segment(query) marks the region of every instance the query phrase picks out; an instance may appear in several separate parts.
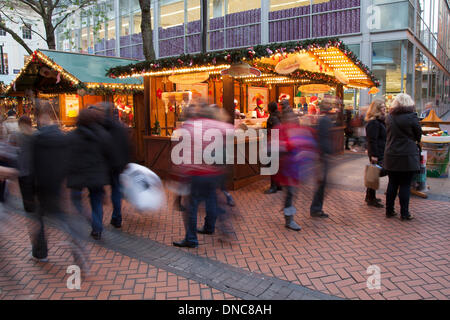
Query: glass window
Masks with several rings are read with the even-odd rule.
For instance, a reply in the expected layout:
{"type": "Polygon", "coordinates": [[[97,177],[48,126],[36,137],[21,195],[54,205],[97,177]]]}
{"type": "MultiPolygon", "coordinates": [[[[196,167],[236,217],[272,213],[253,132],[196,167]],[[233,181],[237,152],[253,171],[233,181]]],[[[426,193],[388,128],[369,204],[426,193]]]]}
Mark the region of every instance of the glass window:
{"type": "Polygon", "coordinates": [[[161,0],[160,9],[160,27],[164,29],[168,29],[182,25],[184,22],[184,0],[174,0],[176,1],[161,0]]]}
{"type": "Polygon", "coordinates": [[[27,23],[22,26],[22,38],[25,39],[32,39],[32,28],[31,24],[27,24],[27,23]]]}
{"type": "Polygon", "coordinates": [[[3,55],[0,67],[1,74],[7,75],[8,73],[9,75],[8,60],[8,55],[7,53],[3,53],[3,55]]]}
{"type": "Polygon", "coordinates": [[[380,96],[384,96],[387,100],[389,104],[397,94],[401,93],[402,81],[401,58],[402,57],[401,50],[402,41],[392,41],[390,42],[380,42],[372,44],[373,53],[372,60],[372,71],[379,80],[381,84],[380,92],[377,94],[380,96]]]}
{"type": "MultiPolygon", "coordinates": [[[[4,30],[0,29],[0,36],[6,36],[6,32],[4,30]]],[[[0,17],[0,23],[2,20],[1,15],[0,17]]]]}
{"type": "Polygon", "coordinates": [[[351,52],[352,51],[359,59],[360,55],[360,44],[350,44],[346,46],[350,47],[349,48],[351,52]]]}
{"type": "Polygon", "coordinates": [[[88,50],[88,28],[86,27],[81,30],[81,51],[83,52],[87,52],[88,50]]]}
{"type": "Polygon", "coordinates": [[[199,0],[186,0],[187,2],[187,22],[198,21],[200,21],[201,17],[201,1],[199,0]]]}
{"type": "Polygon", "coordinates": [[[380,10],[380,22],[379,29],[374,27],[373,31],[387,30],[404,29],[410,27],[414,27],[410,23],[410,18],[411,14],[409,10],[410,6],[409,1],[401,1],[393,2],[395,1],[377,0],[373,0],[373,4],[378,6],[380,10]]]}
{"type": "Polygon", "coordinates": [[[139,13],[135,13],[133,16],[133,34],[140,34],[141,32],[141,23],[142,19],[140,11],[139,13]]]}
{"type": "Polygon", "coordinates": [[[127,14],[126,16],[121,16],[120,19],[120,36],[126,36],[130,35],[130,18],[127,14]]]}
{"type": "Polygon", "coordinates": [[[107,38],[108,40],[113,39],[115,39],[115,22],[114,20],[110,20],[108,21],[107,22],[107,30],[108,30],[107,34],[107,38]]]}
{"type": "Polygon", "coordinates": [[[252,10],[255,9],[260,9],[261,7],[261,1],[259,0],[248,0],[244,1],[240,0],[228,0],[227,13],[228,14],[252,10]]]}
{"type": "MultiPolygon", "coordinates": [[[[309,12],[310,2],[310,0],[300,0],[296,1],[290,0],[270,0],[270,11],[276,11],[285,10],[293,8],[306,7],[308,12],[309,12]]],[[[298,13],[303,14],[304,14],[304,10],[299,10],[300,12],[298,13]]]]}

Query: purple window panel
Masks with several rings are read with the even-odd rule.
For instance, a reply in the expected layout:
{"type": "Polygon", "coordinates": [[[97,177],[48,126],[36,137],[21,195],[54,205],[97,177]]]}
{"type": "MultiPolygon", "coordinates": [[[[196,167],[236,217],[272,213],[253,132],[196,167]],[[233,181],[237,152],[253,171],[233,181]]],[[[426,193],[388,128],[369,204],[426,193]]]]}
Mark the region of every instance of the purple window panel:
{"type": "Polygon", "coordinates": [[[301,36],[301,19],[299,18],[297,18],[292,20],[293,30],[292,39],[295,40],[299,39],[301,36]]]}
{"type": "Polygon", "coordinates": [[[120,46],[125,46],[130,44],[130,36],[128,35],[126,36],[121,36],[120,39],[120,46]]]}
{"type": "Polygon", "coordinates": [[[331,17],[331,13],[327,13],[325,17],[324,16],[325,20],[326,30],[326,35],[329,36],[333,34],[332,31],[332,25],[331,27],[332,22],[331,17]]]}
{"type": "Polygon", "coordinates": [[[361,18],[360,13],[361,15],[360,10],[361,9],[357,9],[356,12],[356,32],[358,32],[359,33],[361,29],[359,28],[361,28],[360,23],[361,18]]]}
{"type": "Polygon", "coordinates": [[[352,24],[353,20],[352,11],[354,10],[349,10],[346,12],[347,18],[347,33],[351,33],[352,31],[352,24]]]}
{"type": "Polygon", "coordinates": [[[274,42],[273,35],[274,26],[274,22],[269,22],[269,42],[274,42]]]}
{"type": "Polygon", "coordinates": [[[269,14],[269,20],[273,20],[274,19],[273,16],[274,16],[272,11],[270,11],[269,14]]]}
{"type": "Polygon", "coordinates": [[[336,29],[337,23],[337,14],[336,12],[332,12],[331,15],[331,21],[328,22],[331,24],[331,33],[334,35],[338,34],[337,33],[337,27],[336,29]]]}

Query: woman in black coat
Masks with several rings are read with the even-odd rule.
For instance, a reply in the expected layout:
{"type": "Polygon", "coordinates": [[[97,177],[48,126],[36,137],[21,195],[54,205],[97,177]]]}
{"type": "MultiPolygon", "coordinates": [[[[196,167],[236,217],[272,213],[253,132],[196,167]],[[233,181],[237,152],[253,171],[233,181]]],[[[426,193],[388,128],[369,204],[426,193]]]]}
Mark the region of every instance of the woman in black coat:
{"type": "Polygon", "coordinates": [[[75,207],[82,215],[83,211],[81,197],[82,188],[88,188],[89,192],[90,202],[92,209],[92,231],[91,236],[98,241],[101,238],[103,213],[103,186],[110,184],[109,163],[114,161],[112,152],[113,148],[113,143],[110,135],[100,124],[100,119],[98,113],[94,110],[87,109],[80,112],[77,123],[77,128],[69,134],[69,148],[67,185],[71,190],[71,197],[75,207]]]}
{"type": "MultiPolygon", "coordinates": [[[[373,164],[377,164],[383,168],[384,153],[386,142],[385,112],[386,105],[383,100],[376,99],[371,104],[365,118],[366,124],[366,136],[369,160],[373,164]]],[[[376,198],[376,190],[367,188],[365,201],[369,206],[373,206],[379,208],[383,208],[380,200],[376,198]]]]}
{"type": "Polygon", "coordinates": [[[409,211],[409,203],[411,183],[414,174],[420,172],[420,153],[418,145],[421,140],[422,132],[418,117],[414,110],[414,102],[410,96],[405,94],[399,94],[394,101],[391,109],[386,119],[387,135],[387,141],[384,159],[384,165],[389,177],[389,183],[386,198],[386,213],[387,217],[395,216],[394,205],[398,189],[400,188],[399,195],[402,220],[410,220],[414,218],[409,211]]]}

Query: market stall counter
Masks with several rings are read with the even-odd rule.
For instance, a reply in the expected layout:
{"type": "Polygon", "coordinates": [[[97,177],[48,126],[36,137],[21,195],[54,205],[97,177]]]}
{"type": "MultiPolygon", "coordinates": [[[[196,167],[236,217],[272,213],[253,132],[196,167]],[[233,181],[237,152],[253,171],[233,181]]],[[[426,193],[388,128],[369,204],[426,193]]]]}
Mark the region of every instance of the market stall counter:
{"type": "MultiPolygon", "coordinates": [[[[230,123],[237,129],[265,129],[268,115],[268,102],[280,102],[286,99],[300,117],[300,122],[305,125],[315,126],[317,122],[320,101],[326,96],[336,96],[338,101],[343,101],[344,89],[353,87],[358,89],[376,87],[379,83],[369,69],[336,37],[295,42],[279,43],[232,50],[201,53],[141,62],[109,69],[107,75],[115,79],[134,78],[142,77],[144,81],[145,133],[143,138],[144,144],[145,164],[163,178],[168,177],[172,169],[171,153],[174,143],[171,139],[173,132],[182,125],[181,116],[184,110],[192,101],[202,100],[209,104],[214,104],[221,108],[228,114],[230,123]]],[[[230,189],[238,189],[262,178],[260,163],[249,163],[248,150],[250,143],[248,139],[243,142],[235,141],[235,150],[242,148],[246,150],[245,163],[231,165],[228,183],[230,189]]],[[[330,133],[330,138],[333,142],[334,153],[344,153],[343,103],[336,103],[333,116],[335,125],[330,133]]]]}

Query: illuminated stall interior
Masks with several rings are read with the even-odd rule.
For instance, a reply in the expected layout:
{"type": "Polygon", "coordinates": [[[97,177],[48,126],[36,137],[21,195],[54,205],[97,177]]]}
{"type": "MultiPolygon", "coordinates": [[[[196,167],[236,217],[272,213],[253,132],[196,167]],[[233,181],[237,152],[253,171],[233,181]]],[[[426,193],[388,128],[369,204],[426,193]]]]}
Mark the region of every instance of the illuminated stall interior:
{"type": "Polygon", "coordinates": [[[128,64],[136,60],[105,57],[47,50],[37,50],[31,56],[17,76],[6,90],[8,96],[13,97],[19,101],[17,108],[18,114],[27,114],[34,118],[33,103],[24,104],[24,101],[32,102],[34,98],[47,100],[53,108],[55,114],[63,126],[69,128],[74,125],[80,110],[94,104],[105,101],[113,102],[120,118],[129,128],[134,127],[135,95],[142,95],[143,89],[142,79],[135,79],[115,80],[105,76],[105,71],[112,66],[128,64]]]}
{"type": "Polygon", "coordinates": [[[73,129],[80,111],[91,105],[102,102],[109,102],[114,104],[114,115],[119,117],[123,124],[129,128],[130,138],[133,142],[134,149],[133,154],[135,162],[143,162],[143,142],[138,133],[145,125],[139,120],[145,117],[136,115],[143,110],[143,88],[142,79],[113,79],[104,75],[108,68],[130,64],[137,60],[98,56],[48,50],[37,50],[31,56],[15,79],[6,89],[6,94],[17,102],[15,109],[19,116],[27,113],[34,121],[37,99],[49,102],[56,117],[59,121],[62,129],[66,131],[73,129]]]}
{"type": "MultiPolygon", "coordinates": [[[[163,177],[170,173],[170,156],[171,144],[170,137],[175,129],[180,126],[180,116],[191,101],[200,98],[210,104],[215,104],[227,111],[236,128],[240,126],[257,128],[265,128],[267,118],[256,119],[255,109],[257,104],[267,111],[268,102],[274,101],[279,102],[280,96],[288,97],[290,104],[301,116],[302,121],[310,117],[310,112],[304,112],[302,104],[315,103],[315,107],[326,93],[343,99],[345,88],[375,88],[379,83],[369,69],[337,38],[304,41],[272,44],[241,49],[182,56],[142,62],[110,69],[107,74],[114,79],[144,78],[145,93],[144,97],[147,116],[147,122],[145,141],[146,165],[163,177]]],[[[259,168],[250,164],[233,166],[233,183],[230,188],[235,189],[256,180],[259,173],[259,168]]],[[[336,152],[343,151],[344,128],[340,126],[338,115],[342,113],[342,105],[336,105],[336,127],[333,133],[336,137],[336,152]]],[[[314,125],[314,120],[304,124],[314,125]]]]}

